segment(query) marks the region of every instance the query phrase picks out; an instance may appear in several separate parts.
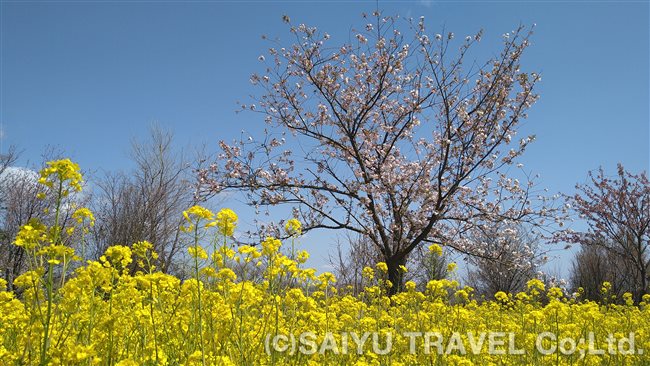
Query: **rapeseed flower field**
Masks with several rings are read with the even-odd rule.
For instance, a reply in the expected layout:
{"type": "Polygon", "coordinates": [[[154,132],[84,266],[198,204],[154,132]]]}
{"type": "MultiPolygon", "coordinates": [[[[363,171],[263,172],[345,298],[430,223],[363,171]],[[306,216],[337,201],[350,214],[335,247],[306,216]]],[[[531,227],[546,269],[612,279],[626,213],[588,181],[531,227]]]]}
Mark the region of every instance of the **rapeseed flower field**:
{"type": "MultiPolygon", "coordinates": [[[[51,227],[35,220],[25,224],[14,241],[29,257],[29,269],[15,279],[16,292],[8,292],[6,282],[0,280],[0,365],[447,365],[650,365],[650,294],[636,305],[629,294],[612,302],[607,283],[603,284],[603,302],[583,301],[579,293],[570,295],[532,278],[525,292],[514,294],[498,292],[492,302],[474,298],[473,290],[453,279],[435,280],[422,285],[407,281],[404,292],[389,297],[386,263],[363,269],[364,290],[355,296],[337,287],[333,273],[319,273],[304,265],[309,255],[296,245],[301,232],[300,222],[292,218],[286,222],[287,243],[270,237],[255,246],[237,245],[230,239],[236,229],[238,218],[234,211],[225,208],[217,213],[196,205],[182,213],[185,220],[182,230],[192,242],[187,251],[192,266],[190,278],[182,279],[160,272],[155,265],[158,256],[150,242],[124,243],[110,247],[98,260],[86,260],[83,244],[69,241],[74,232],[85,233],[95,220],[88,208],[77,208],[66,228],[58,221],[63,197],[81,189],[82,178],[77,165],[67,159],[51,162],[41,173],[42,194],[52,194],[57,199],[55,222],[51,227]]],[[[441,246],[431,245],[431,252],[441,254],[441,246]]]]}

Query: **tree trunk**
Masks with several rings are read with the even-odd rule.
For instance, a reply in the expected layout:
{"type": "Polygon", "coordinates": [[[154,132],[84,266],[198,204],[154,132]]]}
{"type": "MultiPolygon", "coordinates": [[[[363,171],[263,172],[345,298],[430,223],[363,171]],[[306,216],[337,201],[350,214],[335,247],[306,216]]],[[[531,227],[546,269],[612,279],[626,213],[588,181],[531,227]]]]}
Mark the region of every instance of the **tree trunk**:
{"type": "Polygon", "coordinates": [[[637,292],[636,301],[638,303],[642,301],[643,294],[650,293],[648,283],[648,271],[646,266],[642,262],[641,274],[640,272],[641,280],[641,287],[638,293],[637,292]]]}
{"type": "Polygon", "coordinates": [[[405,265],[406,260],[404,256],[398,254],[390,257],[386,258],[386,262],[388,270],[388,280],[392,283],[392,287],[387,291],[390,296],[394,295],[403,290],[403,276],[404,274],[400,267],[400,266],[405,265]]]}
{"type": "Polygon", "coordinates": [[[636,255],[638,264],[637,264],[639,272],[640,278],[639,288],[637,289],[638,293],[635,294],[635,299],[636,303],[641,302],[643,295],[649,291],[648,284],[648,270],[650,262],[646,261],[644,254],[644,243],[641,235],[637,235],[635,246],[637,251],[636,255]]]}

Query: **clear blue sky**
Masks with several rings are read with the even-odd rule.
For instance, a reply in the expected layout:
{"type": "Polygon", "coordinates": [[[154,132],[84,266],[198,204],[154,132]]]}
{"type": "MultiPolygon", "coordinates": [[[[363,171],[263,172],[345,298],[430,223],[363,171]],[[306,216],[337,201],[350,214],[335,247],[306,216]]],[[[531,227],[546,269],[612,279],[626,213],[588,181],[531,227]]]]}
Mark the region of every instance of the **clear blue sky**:
{"type": "MultiPolygon", "coordinates": [[[[353,27],[365,24],[359,14],[375,10],[375,2],[223,1],[180,2],[68,1],[0,1],[1,22],[0,119],[3,125],[3,149],[12,143],[24,151],[21,162],[37,161],[46,144],[58,146],[85,168],[111,170],[130,167],[127,157],[131,137],[144,137],[153,121],[174,131],[181,146],[206,144],[216,150],[217,140],[236,138],[243,127],[254,133],[264,127],[259,114],[235,114],[236,102],[257,91],[248,83],[250,73],[261,70],[257,58],[269,46],[259,37],[263,34],[291,41],[281,17],[287,13],[294,23],[304,22],[341,38],[353,27]]],[[[524,69],[542,73],[541,96],[524,127],[525,133],[536,133],[537,140],[522,160],[531,171],[541,174],[542,184],[552,191],[570,192],[576,182],[585,181],[587,171],[601,166],[613,173],[617,161],[634,171],[649,170],[649,5],[647,1],[536,2],[379,1],[379,8],[387,14],[418,17],[424,15],[432,33],[444,28],[462,37],[485,28],[484,40],[479,47],[485,55],[497,52],[501,34],[510,31],[519,24],[537,24],[533,44],[524,59],[524,69]]],[[[311,235],[309,247],[322,259],[332,235],[311,235]]]]}

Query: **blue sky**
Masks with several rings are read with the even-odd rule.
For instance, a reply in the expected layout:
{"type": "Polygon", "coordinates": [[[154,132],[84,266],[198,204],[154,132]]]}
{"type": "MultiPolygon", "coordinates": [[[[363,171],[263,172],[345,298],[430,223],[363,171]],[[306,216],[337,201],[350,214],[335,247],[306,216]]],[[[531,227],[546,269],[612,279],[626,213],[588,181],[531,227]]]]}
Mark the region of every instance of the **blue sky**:
{"type": "MultiPolygon", "coordinates": [[[[20,164],[37,160],[47,144],[57,146],[88,170],[129,169],[128,153],[131,138],[144,137],[153,121],[175,132],[181,146],[206,144],[216,150],[217,140],[235,138],[243,128],[254,133],[264,127],[260,114],[235,114],[237,101],[257,92],[249,82],[250,73],[261,70],[257,58],[269,46],[260,36],[278,37],[287,44],[292,40],[280,17],[290,15],[292,22],[312,25],[335,36],[345,37],[351,28],[365,25],[359,14],[375,10],[375,2],[241,1],[159,2],[149,1],[131,2],[1,1],[0,6],[0,120],[3,126],[3,149],[12,144],[24,151],[20,164]]],[[[648,1],[549,2],[378,1],[383,13],[426,18],[432,34],[444,28],[461,36],[485,29],[478,56],[488,56],[497,52],[501,35],[520,24],[537,24],[533,44],[524,59],[523,69],[542,73],[541,99],[533,108],[521,132],[537,134],[537,139],[522,160],[529,169],[541,175],[541,183],[552,191],[571,192],[575,183],[585,181],[587,171],[602,166],[612,174],[618,161],[633,171],[648,170],[650,149],[649,110],[649,5],[648,1]]],[[[312,234],[305,245],[315,253],[319,266],[333,238],[332,234],[312,234]]]]}

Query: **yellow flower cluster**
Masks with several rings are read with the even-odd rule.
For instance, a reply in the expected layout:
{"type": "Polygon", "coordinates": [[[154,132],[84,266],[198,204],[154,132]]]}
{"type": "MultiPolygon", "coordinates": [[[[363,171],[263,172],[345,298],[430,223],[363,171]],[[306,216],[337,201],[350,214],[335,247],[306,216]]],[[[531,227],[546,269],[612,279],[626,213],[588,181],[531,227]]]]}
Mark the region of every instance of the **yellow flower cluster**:
{"type": "Polygon", "coordinates": [[[226,237],[232,236],[236,227],[238,219],[237,215],[231,209],[225,208],[219,211],[216,215],[216,220],[214,213],[208,209],[198,205],[196,205],[183,212],[183,216],[188,223],[180,228],[186,232],[190,232],[201,229],[200,224],[205,221],[203,227],[206,228],[214,227],[216,226],[220,234],[226,237]]]}
{"type": "Polygon", "coordinates": [[[47,227],[40,222],[39,220],[35,219],[31,219],[28,223],[24,225],[20,228],[19,232],[14,241],[15,245],[22,247],[26,250],[30,251],[41,245],[41,243],[45,242],[49,240],[49,236],[47,232],[47,227]]]}
{"type": "Polygon", "coordinates": [[[302,226],[300,221],[294,218],[290,218],[285,224],[285,231],[291,236],[300,236],[302,233],[302,226]]]}
{"type": "Polygon", "coordinates": [[[66,184],[75,191],[81,191],[83,180],[80,171],[80,167],[69,159],[63,159],[61,160],[52,161],[47,163],[47,167],[41,170],[38,182],[54,190],[61,190],[62,196],[66,196],[69,194],[69,190],[66,184]]]}
{"type": "Polygon", "coordinates": [[[225,236],[232,236],[234,232],[238,219],[237,215],[230,209],[221,209],[217,214],[217,218],[216,222],[218,227],[221,234],[225,236]]]}
{"type": "Polygon", "coordinates": [[[386,263],[384,262],[380,262],[376,264],[376,268],[381,271],[385,273],[389,272],[388,271],[388,267],[386,263]]]}
{"type": "Polygon", "coordinates": [[[261,243],[262,249],[262,254],[269,255],[273,254],[273,253],[277,252],[281,245],[281,241],[276,239],[272,237],[268,237],[261,243]]]}
{"type": "Polygon", "coordinates": [[[442,249],[440,245],[433,243],[435,244],[431,244],[428,248],[430,253],[432,253],[438,256],[442,256],[442,249]]]}
{"type": "MultiPolygon", "coordinates": [[[[363,269],[363,289],[355,295],[335,287],[336,277],[330,273],[316,274],[315,270],[301,266],[308,253],[300,252],[296,260],[285,254],[279,240],[269,237],[258,246],[241,246],[232,251],[226,244],[207,253],[195,232],[217,226],[222,234],[232,235],[237,219],[232,211],[224,211],[221,217],[197,206],[183,213],[197,239],[188,251],[195,259],[196,270],[191,278],[183,280],[158,271],[152,265],[147,272],[125,270],[135,262],[140,265],[156,257],[153,243],[145,242],[110,247],[98,261],[89,261],[59,281],[43,280],[55,274],[58,280],[68,268],[37,265],[14,280],[20,295],[7,291],[5,282],[0,279],[0,365],[425,365],[650,365],[650,294],[637,305],[626,294],[623,305],[601,304],[567,296],[557,287],[546,288],[540,280],[529,280],[526,291],[516,294],[497,292],[494,301],[480,301],[473,296],[473,290],[453,280],[433,280],[420,287],[414,282],[406,282],[404,292],[389,297],[386,262],[363,269]],[[608,338],[623,339],[632,333],[636,352],[610,352],[608,338]],[[477,345],[479,333],[512,334],[511,345],[507,337],[493,349],[487,339],[477,345]],[[390,338],[390,352],[378,352],[371,337],[360,346],[346,335],[362,336],[366,334],[378,335],[381,349],[385,349],[390,338]],[[301,349],[299,341],[306,334],[313,335],[313,344],[301,349]],[[590,340],[599,352],[590,352],[590,342],[562,343],[561,339],[590,340]],[[412,334],[438,334],[447,341],[441,342],[412,334]],[[233,261],[203,261],[220,255],[233,261]],[[555,334],[558,339],[546,338],[540,342],[539,334],[555,334]],[[539,353],[539,346],[546,350],[556,347],[557,352],[539,353]]],[[[22,227],[15,242],[35,257],[60,258],[73,254],[70,248],[39,244],[47,240],[48,227],[33,223],[22,227]]]]}
{"type": "Polygon", "coordinates": [[[132,251],[130,247],[120,245],[116,245],[108,248],[103,256],[100,257],[100,261],[107,267],[113,267],[117,269],[123,269],[127,268],[132,261],[132,251]]]}
{"type": "Polygon", "coordinates": [[[87,208],[83,207],[78,209],[72,214],[72,218],[76,220],[78,224],[83,224],[86,220],[89,224],[89,226],[94,226],[95,220],[95,218],[92,212],[87,208]]]}
{"type": "Polygon", "coordinates": [[[197,245],[195,246],[189,246],[188,251],[189,255],[193,258],[203,259],[207,259],[208,257],[207,253],[201,246],[197,245]]]}

